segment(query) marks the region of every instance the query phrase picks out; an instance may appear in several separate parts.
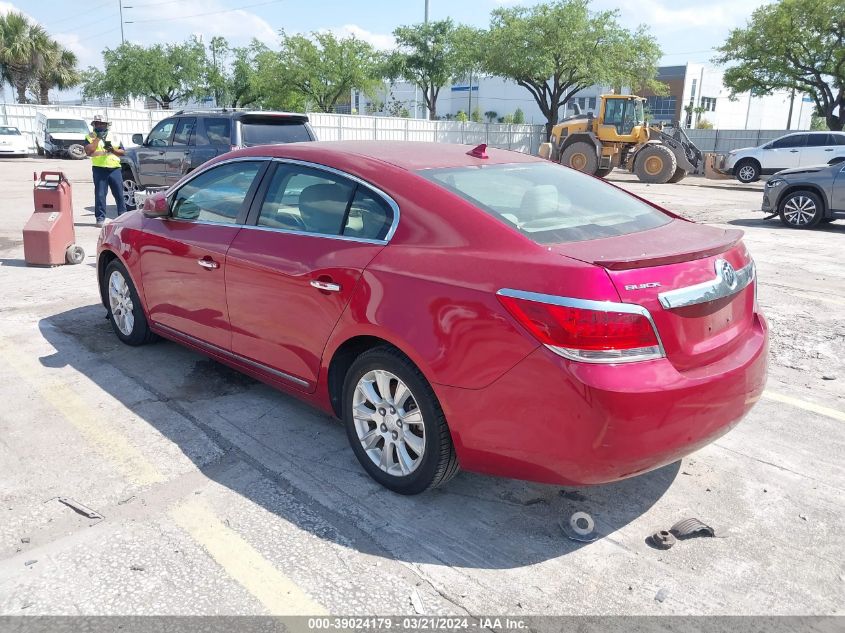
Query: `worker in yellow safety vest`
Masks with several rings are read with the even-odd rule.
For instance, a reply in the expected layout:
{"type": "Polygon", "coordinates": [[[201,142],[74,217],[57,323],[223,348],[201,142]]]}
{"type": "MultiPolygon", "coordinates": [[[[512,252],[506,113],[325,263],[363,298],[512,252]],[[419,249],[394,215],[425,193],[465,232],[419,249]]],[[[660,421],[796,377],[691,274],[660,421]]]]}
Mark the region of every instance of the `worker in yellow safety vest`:
{"type": "Polygon", "coordinates": [[[124,195],[120,158],[125,152],[121,142],[116,147],[108,138],[110,124],[104,116],[96,115],[91,122],[93,132],[86,136],[85,152],[91,158],[93,178],[95,193],[95,218],[97,227],[102,227],[106,220],[106,198],[109,188],[116,202],[118,216],[127,211],[124,195]]]}

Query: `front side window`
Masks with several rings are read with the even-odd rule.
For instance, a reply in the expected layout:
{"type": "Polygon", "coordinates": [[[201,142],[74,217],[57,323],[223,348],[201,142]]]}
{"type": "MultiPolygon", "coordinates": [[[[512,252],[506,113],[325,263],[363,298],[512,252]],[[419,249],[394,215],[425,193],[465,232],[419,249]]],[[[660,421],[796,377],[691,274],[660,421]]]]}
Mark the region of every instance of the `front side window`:
{"type": "Polygon", "coordinates": [[[211,168],[195,177],[180,188],[174,196],[171,209],[173,218],[185,220],[196,220],[221,223],[235,223],[243,208],[247,195],[254,180],[261,167],[261,161],[235,161],[211,168]]]}
{"type": "Polygon", "coordinates": [[[788,136],[775,140],[771,145],[771,149],[779,149],[803,147],[805,143],[807,136],[806,134],[797,134],[788,136]]]}
{"type": "Polygon", "coordinates": [[[195,145],[195,132],[197,119],[194,117],[188,117],[180,119],[176,127],[173,139],[173,145],[187,146],[188,145],[195,145]]]}
{"type": "Polygon", "coordinates": [[[147,138],[147,145],[157,147],[167,146],[170,142],[170,138],[172,134],[175,123],[175,119],[166,119],[155,126],[147,138]]]}
{"type": "Polygon", "coordinates": [[[424,177],[467,200],[472,204],[538,243],[545,244],[581,241],[624,235],[659,227],[671,221],[671,217],[626,193],[600,180],[558,165],[543,163],[512,164],[425,170],[418,172],[424,177]]]}

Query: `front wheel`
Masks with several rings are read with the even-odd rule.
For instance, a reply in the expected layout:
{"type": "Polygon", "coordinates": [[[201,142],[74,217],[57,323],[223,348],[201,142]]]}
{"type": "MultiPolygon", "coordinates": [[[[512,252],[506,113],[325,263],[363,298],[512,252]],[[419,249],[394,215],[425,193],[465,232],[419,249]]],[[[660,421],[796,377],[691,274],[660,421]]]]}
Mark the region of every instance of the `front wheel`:
{"type": "Polygon", "coordinates": [[[761,171],[759,164],[752,160],[745,160],[747,161],[742,161],[735,167],[735,176],[738,181],[744,184],[748,184],[759,180],[761,171]]]}
{"type": "Polygon", "coordinates": [[[812,228],[821,222],[823,214],[823,206],[821,200],[815,193],[808,191],[796,191],[784,197],[780,205],[780,219],[787,227],[802,229],[812,228]]]}
{"type": "Polygon", "coordinates": [[[582,141],[576,141],[564,149],[561,155],[560,162],[563,165],[584,173],[592,175],[596,174],[598,167],[598,156],[596,148],[593,144],[582,141]]]}
{"type": "Polygon", "coordinates": [[[120,261],[115,258],[106,268],[104,280],[108,303],[108,316],[114,332],[121,341],[132,346],[138,346],[150,342],[154,336],[151,331],[144,313],[138,293],[126,269],[120,261]]]}
{"type": "Polygon", "coordinates": [[[131,210],[135,209],[137,204],[136,202],[135,195],[138,190],[138,186],[131,173],[124,171],[123,174],[123,192],[124,202],[127,210],[131,210]]]}
{"type": "Polygon", "coordinates": [[[677,164],[675,156],[668,147],[658,144],[650,144],[639,151],[635,157],[634,172],[641,182],[653,184],[663,184],[668,182],[676,172],[677,164]]]}
{"type": "Polygon", "coordinates": [[[433,390],[422,374],[404,355],[391,347],[379,347],[368,351],[357,358],[346,375],[343,391],[343,416],[350,445],[362,466],[373,479],[392,491],[407,495],[416,494],[445,483],[458,472],[458,462],[444,414],[433,390]]]}

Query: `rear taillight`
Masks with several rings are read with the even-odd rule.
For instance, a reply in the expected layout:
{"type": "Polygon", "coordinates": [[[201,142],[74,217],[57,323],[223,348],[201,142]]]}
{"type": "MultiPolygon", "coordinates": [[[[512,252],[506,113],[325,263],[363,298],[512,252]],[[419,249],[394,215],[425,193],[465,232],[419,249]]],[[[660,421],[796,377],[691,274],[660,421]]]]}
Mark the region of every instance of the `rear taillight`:
{"type": "Polygon", "coordinates": [[[572,360],[609,363],[647,360],[664,357],[661,344],[648,311],[640,306],[619,303],[591,301],[505,289],[497,293],[500,302],[532,335],[554,352],[572,360]]]}

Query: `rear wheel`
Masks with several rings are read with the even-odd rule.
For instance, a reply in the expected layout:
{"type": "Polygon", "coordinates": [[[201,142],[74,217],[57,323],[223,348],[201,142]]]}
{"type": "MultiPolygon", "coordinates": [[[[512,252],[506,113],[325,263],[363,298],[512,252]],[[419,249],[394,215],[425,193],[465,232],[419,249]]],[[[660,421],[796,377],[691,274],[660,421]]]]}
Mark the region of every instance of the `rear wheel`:
{"type": "Polygon", "coordinates": [[[760,165],[755,160],[748,160],[740,161],[736,166],[734,170],[735,176],[738,181],[745,184],[748,184],[759,180],[761,171],[760,165]]]}
{"type": "Polygon", "coordinates": [[[819,197],[811,191],[799,190],[785,196],[780,205],[780,218],[783,223],[791,228],[805,229],[814,227],[821,222],[823,214],[823,204],[819,197]]]}
{"type": "Polygon", "coordinates": [[[362,466],[373,479],[394,492],[407,495],[416,494],[445,483],[458,472],[458,463],[445,416],[433,390],[420,371],[401,353],[390,347],[377,347],[360,355],[347,372],[343,389],[343,416],[350,445],[362,466]]]}
{"type": "Polygon", "coordinates": [[[687,171],[679,167],[675,171],[675,172],[669,180],[668,182],[672,183],[676,183],[684,179],[687,175],[687,171]]]}
{"type": "Polygon", "coordinates": [[[137,346],[145,344],[153,340],[154,336],[150,329],[137,292],[131,279],[122,263],[116,259],[108,264],[104,276],[105,290],[108,302],[108,316],[114,332],[121,341],[132,346],[137,346]]]}
{"type": "Polygon", "coordinates": [[[655,184],[662,184],[668,182],[673,176],[677,168],[677,164],[675,156],[670,149],[663,145],[651,144],[639,151],[635,159],[634,171],[640,181],[655,184]]]}
{"type": "Polygon", "coordinates": [[[561,155],[560,163],[566,166],[581,172],[593,175],[597,173],[598,169],[598,157],[595,146],[589,143],[582,141],[578,141],[573,143],[565,148],[561,155]]]}
{"type": "Polygon", "coordinates": [[[604,178],[612,172],[613,168],[609,168],[601,168],[597,170],[595,174],[597,177],[604,178]]]}

